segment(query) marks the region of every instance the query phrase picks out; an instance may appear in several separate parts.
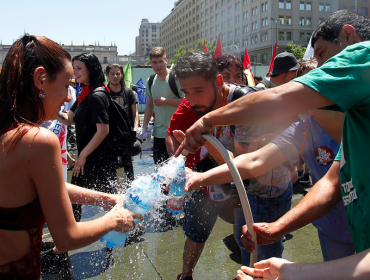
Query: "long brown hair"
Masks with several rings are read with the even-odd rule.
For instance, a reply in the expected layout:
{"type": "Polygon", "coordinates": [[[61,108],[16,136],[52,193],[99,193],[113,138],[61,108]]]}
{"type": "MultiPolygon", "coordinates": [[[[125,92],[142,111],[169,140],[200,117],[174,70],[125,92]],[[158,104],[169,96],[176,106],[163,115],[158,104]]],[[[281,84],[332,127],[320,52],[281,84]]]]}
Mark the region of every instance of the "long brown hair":
{"type": "Polygon", "coordinates": [[[64,70],[66,62],[72,60],[68,52],[55,42],[45,37],[35,36],[25,34],[22,38],[18,39],[12,46],[5,58],[0,77],[0,133],[5,130],[16,126],[18,127],[16,132],[10,140],[12,149],[21,138],[28,132],[31,127],[36,126],[43,121],[45,114],[44,108],[37,89],[33,81],[33,75],[36,68],[41,66],[46,70],[48,80],[53,81],[57,78],[57,74],[64,70]]]}

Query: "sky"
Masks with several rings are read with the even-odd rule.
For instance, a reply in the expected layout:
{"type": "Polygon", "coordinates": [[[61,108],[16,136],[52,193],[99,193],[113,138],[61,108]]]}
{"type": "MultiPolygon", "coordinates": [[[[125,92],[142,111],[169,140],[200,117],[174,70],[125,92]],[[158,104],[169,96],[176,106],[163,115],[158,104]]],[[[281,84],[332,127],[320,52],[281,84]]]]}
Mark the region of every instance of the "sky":
{"type": "Polygon", "coordinates": [[[74,45],[82,45],[84,41],[86,45],[92,45],[100,43],[100,46],[105,45],[117,44],[119,56],[135,52],[135,38],[139,33],[139,29],[142,18],[146,18],[151,22],[161,22],[170,12],[174,5],[175,0],[119,0],[111,1],[84,0],[80,1],[60,0],[5,0],[0,3],[1,17],[0,40],[4,45],[11,44],[26,32],[32,35],[40,35],[45,36],[61,44],[69,45],[73,42],[74,45]]]}

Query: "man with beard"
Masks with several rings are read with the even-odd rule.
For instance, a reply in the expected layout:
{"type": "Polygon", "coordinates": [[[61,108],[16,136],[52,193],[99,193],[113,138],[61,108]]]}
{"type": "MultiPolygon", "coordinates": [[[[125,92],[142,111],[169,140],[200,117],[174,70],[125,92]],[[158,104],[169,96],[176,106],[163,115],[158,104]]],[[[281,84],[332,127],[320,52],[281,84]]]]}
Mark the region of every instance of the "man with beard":
{"type": "MultiPolygon", "coordinates": [[[[109,80],[108,87],[110,90],[110,94],[113,99],[124,108],[128,115],[130,122],[130,126],[134,131],[138,128],[139,120],[138,110],[137,109],[138,99],[134,92],[129,88],[125,86],[123,68],[121,65],[114,63],[106,66],[106,74],[109,80]]],[[[134,172],[133,165],[131,157],[136,155],[140,153],[141,149],[141,143],[137,140],[130,151],[120,156],[118,163],[118,167],[124,167],[126,178],[129,182],[134,180],[134,172]]]]}
{"type": "MultiPolygon", "coordinates": [[[[216,60],[207,52],[199,51],[187,54],[174,66],[174,71],[179,81],[186,98],[199,117],[219,108],[254,90],[249,87],[241,87],[234,84],[227,85],[223,83],[223,76],[218,72],[216,60]]],[[[183,228],[187,239],[185,243],[183,257],[183,270],[177,279],[192,279],[192,273],[221,210],[231,197],[237,195],[236,188],[232,188],[229,183],[224,185],[214,185],[194,192],[185,207],[185,216],[183,228]]],[[[265,130],[264,126],[226,126],[215,128],[212,133],[228,150],[232,157],[255,150],[263,141],[265,130]]],[[[267,173],[268,181],[272,185],[269,192],[269,200],[280,201],[281,209],[276,208],[270,209],[263,204],[256,203],[250,206],[257,212],[262,212],[261,207],[270,212],[275,219],[279,218],[278,213],[282,215],[290,209],[290,201],[292,193],[292,188],[289,169],[280,166],[274,169],[273,176],[267,173]]],[[[275,243],[267,246],[261,255],[263,259],[274,256],[281,256],[283,248],[281,240],[275,243]]],[[[208,151],[212,159],[218,164],[226,163],[217,149],[207,142],[204,146],[208,151]]],[[[185,135],[180,131],[173,131],[174,135],[178,140],[185,135]]],[[[266,185],[261,180],[258,185],[266,185]]],[[[234,220],[233,215],[229,215],[230,220],[234,220]]],[[[242,225],[235,224],[236,229],[242,225]]]]}

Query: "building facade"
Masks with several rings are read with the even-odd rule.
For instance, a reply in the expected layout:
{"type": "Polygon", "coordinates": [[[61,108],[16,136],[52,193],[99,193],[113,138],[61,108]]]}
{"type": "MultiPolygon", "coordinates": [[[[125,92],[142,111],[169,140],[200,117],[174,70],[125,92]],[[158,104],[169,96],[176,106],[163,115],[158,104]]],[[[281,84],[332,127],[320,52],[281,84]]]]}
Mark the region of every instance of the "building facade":
{"type": "Polygon", "coordinates": [[[271,59],[273,43],[277,40],[278,53],[283,52],[287,44],[292,41],[297,45],[307,46],[312,33],[320,22],[338,9],[349,8],[363,14],[368,17],[369,0],[276,0],[180,0],[174,4],[172,11],[163,21],[161,25],[161,45],[165,48],[168,58],[174,58],[175,50],[182,46],[186,49],[195,49],[198,39],[216,40],[220,34],[223,53],[232,53],[241,58],[247,48],[251,62],[256,65],[268,65],[271,59]]]}
{"type": "MultiPolygon", "coordinates": [[[[61,46],[70,53],[72,58],[75,56],[84,52],[91,52],[95,54],[98,58],[104,70],[107,65],[113,63],[117,63],[121,65],[126,65],[129,60],[132,66],[139,65],[144,65],[146,61],[145,56],[133,54],[131,55],[118,55],[117,46],[100,46],[98,42],[98,45],[87,45],[89,46],[81,45],[68,45],[62,44],[61,46]]],[[[6,55],[10,49],[12,45],[4,45],[0,43],[0,69],[1,67],[6,55]]]]}
{"type": "Polygon", "coordinates": [[[153,47],[160,46],[161,46],[160,41],[160,37],[161,23],[150,23],[148,19],[144,18],[143,20],[142,18],[141,24],[139,30],[139,36],[136,37],[135,42],[136,47],[135,54],[141,56],[148,56],[150,51],[153,47]]]}

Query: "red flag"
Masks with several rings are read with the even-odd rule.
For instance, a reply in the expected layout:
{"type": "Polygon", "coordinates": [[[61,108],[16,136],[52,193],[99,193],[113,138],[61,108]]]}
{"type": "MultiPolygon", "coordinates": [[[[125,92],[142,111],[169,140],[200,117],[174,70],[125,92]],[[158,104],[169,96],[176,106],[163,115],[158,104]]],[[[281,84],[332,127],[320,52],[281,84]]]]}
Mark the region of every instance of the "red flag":
{"type": "Polygon", "coordinates": [[[222,50],[220,37],[221,33],[220,34],[217,41],[216,48],[214,55],[215,59],[216,58],[222,55],[222,50]]]}
{"type": "Polygon", "coordinates": [[[252,75],[253,78],[253,74],[251,64],[247,50],[247,47],[245,50],[244,62],[243,63],[244,68],[250,70],[250,71],[252,75]]]}
{"type": "Polygon", "coordinates": [[[274,48],[270,64],[269,68],[268,73],[272,72],[274,63],[274,60],[276,56],[277,46],[277,42],[275,42],[274,48]]]}
{"type": "Polygon", "coordinates": [[[208,48],[207,47],[205,39],[204,41],[204,51],[208,52],[208,48]]]}

